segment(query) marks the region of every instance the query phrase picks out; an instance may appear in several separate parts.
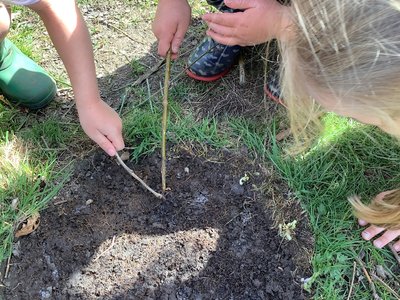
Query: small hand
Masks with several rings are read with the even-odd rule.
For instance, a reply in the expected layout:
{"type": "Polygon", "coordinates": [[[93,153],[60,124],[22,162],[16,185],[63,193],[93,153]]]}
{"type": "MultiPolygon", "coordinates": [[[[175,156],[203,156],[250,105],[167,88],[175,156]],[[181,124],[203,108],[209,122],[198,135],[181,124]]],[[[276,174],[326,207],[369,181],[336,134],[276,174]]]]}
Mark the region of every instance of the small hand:
{"type": "MultiPolygon", "coordinates": [[[[362,238],[368,241],[376,238],[373,242],[374,246],[378,248],[382,248],[391,242],[396,240],[396,239],[400,238],[400,229],[394,230],[388,230],[383,227],[373,225],[369,225],[362,233],[362,238]]],[[[390,193],[394,191],[389,191],[378,194],[374,201],[382,201],[385,195],[390,193]]],[[[399,240],[393,244],[395,251],[400,252],[400,240],[399,240]]],[[[361,226],[365,226],[369,224],[365,221],[359,218],[358,222],[361,226]]]]}
{"type": "Polygon", "coordinates": [[[116,112],[104,102],[101,99],[93,103],[78,106],[78,112],[81,125],[86,134],[104,150],[109,156],[114,156],[117,151],[121,150],[125,147],[122,135],[122,121],[116,112]]]}
{"type": "Polygon", "coordinates": [[[274,38],[282,38],[282,33],[285,29],[288,23],[288,7],[281,5],[275,0],[225,0],[225,4],[231,8],[243,10],[243,12],[229,13],[210,13],[206,14],[202,17],[209,27],[207,33],[211,38],[220,43],[227,45],[236,45],[247,46],[259,44],[266,42],[274,38]]]}
{"type": "Polygon", "coordinates": [[[171,48],[172,54],[172,58],[174,59],[178,56],[179,48],[184,38],[186,32],[190,23],[191,15],[191,9],[186,0],[160,0],[157,9],[154,21],[152,27],[153,32],[158,40],[158,54],[165,57],[168,50],[171,48]]]}

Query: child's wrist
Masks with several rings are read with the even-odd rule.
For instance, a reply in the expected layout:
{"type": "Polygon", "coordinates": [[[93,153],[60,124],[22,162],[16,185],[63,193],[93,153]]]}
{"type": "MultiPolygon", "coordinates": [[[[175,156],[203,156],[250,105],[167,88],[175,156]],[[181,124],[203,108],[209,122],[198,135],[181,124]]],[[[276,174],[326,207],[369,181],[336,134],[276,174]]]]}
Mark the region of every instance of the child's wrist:
{"type": "Polygon", "coordinates": [[[84,95],[86,96],[80,95],[75,95],[75,101],[77,109],[80,110],[90,109],[98,105],[102,101],[100,97],[100,95],[92,94],[94,95],[84,95]]]}

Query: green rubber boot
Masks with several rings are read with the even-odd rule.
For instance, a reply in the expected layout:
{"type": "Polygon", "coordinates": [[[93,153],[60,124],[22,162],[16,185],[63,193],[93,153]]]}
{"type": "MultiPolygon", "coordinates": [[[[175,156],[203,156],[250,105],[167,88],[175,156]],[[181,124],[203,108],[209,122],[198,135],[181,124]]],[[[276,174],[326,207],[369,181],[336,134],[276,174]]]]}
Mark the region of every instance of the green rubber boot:
{"type": "Polygon", "coordinates": [[[38,65],[32,60],[25,55],[8,39],[4,39],[0,44],[0,92],[12,103],[26,107],[34,110],[42,108],[49,104],[54,99],[56,92],[56,85],[54,80],[38,65]]]}

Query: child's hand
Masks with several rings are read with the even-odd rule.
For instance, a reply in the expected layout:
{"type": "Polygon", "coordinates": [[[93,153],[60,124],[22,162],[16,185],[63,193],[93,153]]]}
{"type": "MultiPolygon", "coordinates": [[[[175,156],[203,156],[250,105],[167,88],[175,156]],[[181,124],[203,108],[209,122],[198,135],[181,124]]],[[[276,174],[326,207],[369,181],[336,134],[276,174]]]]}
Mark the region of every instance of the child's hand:
{"type": "MultiPolygon", "coordinates": [[[[382,248],[391,242],[396,240],[396,239],[400,238],[400,229],[396,230],[386,230],[385,228],[376,226],[375,225],[371,225],[362,232],[362,237],[366,240],[371,240],[377,237],[373,242],[374,246],[378,248],[382,248]]],[[[382,201],[385,195],[390,193],[394,191],[388,191],[379,194],[374,201],[382,201]]],[[[394,249],[398,252],[400,252],[400,240],[394,243],[394,249]]],[[[369,224],[363,220],[359,219],[358,221],[361,226],[365,226],[369,224]]]]}
{"type": "Polygon", "coordinates": [[[291,23],[289,11],[289,8],[280,4],[275,0],[224,0],[225,4],[231,8],[244,10],[243,12],[229,13],[209,13],[204,15],[203,19],[209,26],[207,33],[211,38],[220,43],[227,45],[234,45],[247,46],[259,44],[266,42],[274,38],[285,39],[287,34],[287,29],[291,23]]]}
{"type": "Polygon", "coordinates": [[[124,143],[122,135],[122,123],[120,118],[116,112],[104,102],[101,99],[89,105],[85,104],[78,106],[78,112],[81,125],[86,134],[102,148],[105,152],[111,156],[114,156],[116,152],[124,148],[124,143]]]}
{"type": "Polygon", "coordinates": [[[160,0],[157,9],[154,21],[152,27],[153,32],[158,40],[158,55],[165,56],[170,47],[172,51],[172,58],[174,59],[178,56],[179,48],[183,40],[191,19],[191,10],[186,0],[160,0]]]}

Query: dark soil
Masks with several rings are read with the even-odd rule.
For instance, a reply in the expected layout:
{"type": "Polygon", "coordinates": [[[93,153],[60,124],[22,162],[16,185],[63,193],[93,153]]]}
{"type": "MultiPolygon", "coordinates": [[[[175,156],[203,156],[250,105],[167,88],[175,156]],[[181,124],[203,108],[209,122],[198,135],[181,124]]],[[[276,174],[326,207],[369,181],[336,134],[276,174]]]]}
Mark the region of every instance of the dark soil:
{"type": "MultiPolygon", "coordinates": [[[[261,192],[261,186],[269,175],[267,170],[259,168],[258,164],[228,150],[200,157],[189,150],[171,150],[169,154],[167,183],[170,189],[165,200],[158,200],[145,190],[112,159],[99,152],[77,163],[74,174],[58,196],[42,214],[40,227],[36,232],[19,240],[11,262],[9,275],[5,282],[4,299],[261,299],[304,299],[309,297],[301,286],[301,279],[310,276],[308,249],[313,248],[306,220],[301,215],[297,215],[298,224],[294,238],[291,242],[281,238],[273,225],[271,205],[272,200],[261,192]],[[246,173],[251,179],[242,186],[238,182],[246,173]]],[[[155,154],[136,165],[129,164],[139,176],[155,189],[160,188],[160,158],[155,154]]],[[[291,211],[302,212],[296,203],[291,203],[291,211]]]]}
{"type": "MultiPolygon", "coordinates": [[[[311,297],[301,288],[302,279],[311,276],[310,263],[313,241],[306,217],[298,203],[292,200],[286,185],[275,179],[273,170],[248,158],[248,152],[233,153],[227,150],[204,154],[204,146],[200,154],[194,150],[172,149],[169,154],[167,183],[170,189],[164,201],[156,199],[110,158],[100,151],[86,156],[93,143],[76,141],[58,159],[62,161],[70,161],[71,157],[86,157],[76,163],[74,174],[58,195],[41,214],[41,223],[37,231],[16,241],[9,267],[8,278],[3,281],[2,299],[158,299],[303,299],[311,297]],[[277,223],[299,221],[291,242],[278,236],[277,223]],[[250,179],[244,186],[238,183],[246,173],[250,179]]],[[[133,89],[128,86],[142,74],[135,74],[130,62],[136,60],[148,70],[161,60],[156,54],[157,44],[149,29],[156,5],[140,8],[140,2],[116,1],[99,1],[81,8],[91,32],[102,97],[115,109],[124,113],[139,102],[149,90],[154,101],[160,101],[160,84],[163,80],[164,67],[133,89]],[[126,99],[124,107],[121,99],[126,99]]],[[[172,66],[172,77],[171,97],[196,112],[197,117],[226,115],[235,116],[251,116],[254,120],[269,119],[276,113],[277,105],[266,100],[263,93],[264,76],[263,59],[264,47],[244,49],[246,81],[242,86],[238,84],[239,69],[235,66],[228,75],[218,82],[205,84],[193,81],[185,76],[187,56],[203,37],[202,22],[194,20],[182,47],[182,55],[172,66]]],[[[36,118],[52,115],[66,123],[78,123],[71,88],[65,88],[59,91],[56,103],[36,118]]],[[[160,189],[160,157],[155,154],[130,167],[153,188],[160,189]]],[[[58,77],[66,79],[65,71],[53,48],[46,53],[43,66],[58,77]]],[[[37,39],[36,43],[39,50],[50,42],[37,39]]]]}

